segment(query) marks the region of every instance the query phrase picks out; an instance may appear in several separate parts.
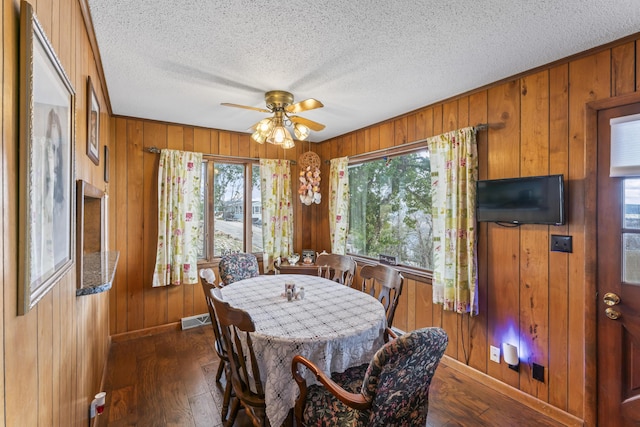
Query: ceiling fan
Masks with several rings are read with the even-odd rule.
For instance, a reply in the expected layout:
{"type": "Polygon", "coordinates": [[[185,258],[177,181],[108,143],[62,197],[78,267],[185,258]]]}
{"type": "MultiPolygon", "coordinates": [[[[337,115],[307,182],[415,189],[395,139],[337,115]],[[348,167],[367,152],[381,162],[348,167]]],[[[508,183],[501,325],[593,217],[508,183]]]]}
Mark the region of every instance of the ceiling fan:
{"type": "Polygon", "coordinates": [[[295,103],[293,96],[290,92],[279,90],[265,92],[266,109],[230,103],[222,103],[221,105],[246,109],[267,113],[273,113],[272,117],[266,118],[250,127],[254,132],[251,136],[253,140],[261,144],[268,142],[277,145],[282,145],[284,149],[294,147],[293,138],[285,126],[291,126],[297,139],[304,140],[309,136],[311,130],[320,131],[324,129],[325,125],[316,122],[293,114],[323,107],[322,103],[315,99],[311,98],[295,103]]]}

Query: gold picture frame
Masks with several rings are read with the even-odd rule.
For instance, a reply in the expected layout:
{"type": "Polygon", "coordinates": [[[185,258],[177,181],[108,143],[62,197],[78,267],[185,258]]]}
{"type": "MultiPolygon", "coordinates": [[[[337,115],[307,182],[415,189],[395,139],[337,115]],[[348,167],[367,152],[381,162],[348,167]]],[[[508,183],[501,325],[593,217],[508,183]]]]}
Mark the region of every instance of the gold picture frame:
{"type": "Polygon", "coordinates": [[[35,15],[32,7],[27,1],[22,1],[20,21],[20,82],[19,181],[18,314],[24,315],[37,304],[72,266],[75,258],[75,186],[74,182],[75,92],[64,70],[35,15]]]}
{"type": "Polygon", "coordinates": [[[90,77],[89,75],[87,78],[87,156],[92,160],[95,165],[99,165],[99,148],[100,150],[99,133],[100,107],[99,102],[90,77]]]}

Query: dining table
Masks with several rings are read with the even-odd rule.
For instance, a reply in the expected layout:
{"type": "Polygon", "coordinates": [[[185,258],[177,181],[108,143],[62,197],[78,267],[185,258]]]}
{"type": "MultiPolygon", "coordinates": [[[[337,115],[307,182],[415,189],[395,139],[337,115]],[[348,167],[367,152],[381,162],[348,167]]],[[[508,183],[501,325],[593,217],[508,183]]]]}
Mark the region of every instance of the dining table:
{"type": "MultiPolygon", "coordinates": [[[[386,328],[385,310],[378,300],[363,292],[318,276],[285,274],[259,276],[238,281],[221,288],[223,299],[232,306],[247,311],[254,322],[255,330],[251,335],[265,393],[266,414],[272,426],[282,426],[293,407],[299,391],[291,372],[291,362],[294,356],[299,354],[309,359],[326,373],[343,372],[348,368],[370,362],[376,351],[384,345],[384,332],[386,328]],[[293,296],[289,301],[285,291],[285,284],[295,284],[296,292],[303,290],[303,298],[293,296]]],[[[317,383],[314,375],[305,369],[304,375],[308,384],[317,383]]]]}

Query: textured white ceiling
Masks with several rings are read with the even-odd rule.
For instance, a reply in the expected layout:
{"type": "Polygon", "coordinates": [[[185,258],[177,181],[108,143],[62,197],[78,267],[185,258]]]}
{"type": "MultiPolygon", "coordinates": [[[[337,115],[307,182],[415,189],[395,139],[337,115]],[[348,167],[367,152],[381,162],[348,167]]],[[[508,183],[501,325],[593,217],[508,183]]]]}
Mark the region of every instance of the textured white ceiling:
{"type": "Polygon", "coordinates": [[[311,141],[322,141],[398,115],[640,31],[640,0],[413,0],[358,1],[334,0],[310,1],[192,0],[88,0],[114,114],[243,132],[267,114],[219,105],[226,102],[264,108],[264,91],[284,89],[293,93],[296,101],[314,97],[324,103],[324,108],[299,114],[327,125],[323,132],[312,132],[311,141]]]}

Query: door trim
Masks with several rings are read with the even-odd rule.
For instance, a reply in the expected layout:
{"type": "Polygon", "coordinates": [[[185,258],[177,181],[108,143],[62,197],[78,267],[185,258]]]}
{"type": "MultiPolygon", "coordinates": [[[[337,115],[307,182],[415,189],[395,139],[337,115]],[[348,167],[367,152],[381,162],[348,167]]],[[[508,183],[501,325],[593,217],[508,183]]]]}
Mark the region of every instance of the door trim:
{"type": "Polygon", "coordinates": [[[597,420],[597,325],[597,302],[598,302],[596,281],[597,275],[597,224],[596,220],[597,202],[597,168],[598,162],[597,155],[598,141],[597,137],[598,111],[609,108],[623,106],[640,102],[640,91],[628,94],[589,102],[585,105],[585,211],[584,237],[585,248],[592,248],[585,251],[585,328],[584,332],[585,342],[585,393],[583,413],[584,413],[585,426],[597,426],[597,420]]]}

